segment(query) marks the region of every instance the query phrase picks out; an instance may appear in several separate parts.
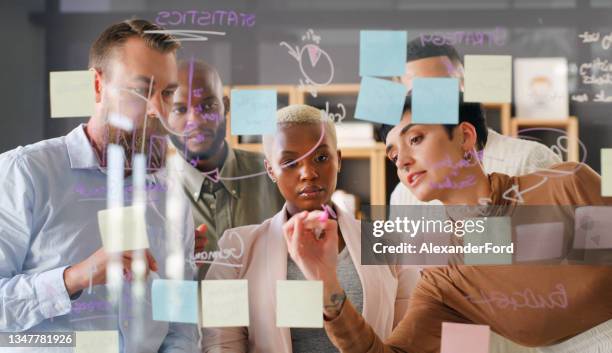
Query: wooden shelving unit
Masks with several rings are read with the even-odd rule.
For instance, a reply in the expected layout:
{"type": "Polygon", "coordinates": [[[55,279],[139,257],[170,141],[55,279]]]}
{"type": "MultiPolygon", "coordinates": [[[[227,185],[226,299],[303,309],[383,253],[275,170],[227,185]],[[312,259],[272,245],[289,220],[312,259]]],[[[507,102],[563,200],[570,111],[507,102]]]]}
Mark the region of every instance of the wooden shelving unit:
{"type": "MultiPolygon", "coordinates": [[[[369,159],[370,184],[370,202],[374,205],[386,205],[386,166],[385,145],[381,143],[377,143],[371,147],[345,147],[341,149],[343,159],[369,159]]],[[[240,149],[257,152],[263,152],[261,144],[239,144],[233,147],[240,149]]]]}
{"type": "MultiPolygon", "coordinates": [[[[484,103],[484,109],[489,110],[496,109],[500,111],[500,123],[502,135],[518,136],[519,127],[550,127],[563,128],[567,131],[569,148],[567,158],[571,161],[578,161],[578,132],[577,119],[573,117],[561,120],[539,119],[529,119],[511,118],[511,103],[484,103]]],[[[369,160],[370,186],[370,203],[374,205],[386,205],[386,164],[385,147],[383,143],[377,143],[373,146],[355,147],[345,147],[341,149],[344,159],[369,160]]],[[[358,96],[360,84],[332,84],[325,86],[263,85],[247,85],[224,87],[224,93],[229,97],[231,89],[275,89],[279,95],[287,95],[289,104],[305,104],[311,91],[316,91],[318,96],[358,96]]],[[[231,136],[231,111],[229,112],[226,134],[227,140],[233,148],[251,151],[262,152],[262,147],[260,143],[240,143],[238,136],[231,136]]]]}
{"type": "Polygon", "coordinates": [[[546,119],[524,118],[520,118],[516,117],[511,120],[511,136],[518,137],[519,128],[554,128],[565,129],[567,136],[567,160],[570,161],[579,162],[579,148],[578,119],[574,115],[565,119],[546,119]]]}
{"type": "Polygon", "coordinates": [[[317,93],[317,95],[325,95],[329,96],[340,95],[353,95],[357,96],[359,92],[360,84],[331,84],[333,85],[321,86],[323,87],[315,86],[300,86],[296,87],[297,100],[296,103],[299,104],[306,104],[306,95],[310,94],[310,90],[315,90],[317,93]]]}
{"type": "MultiPolygon", "coordinates": [[[[385,148],[383,143],[377,143],[371,147],[370,146],[362,147],[345,147],[341,149],[343,158],[346,159],[364,159],[369,161],[370,185],[370,203],[377,205],[386,205],[386,179],[385,148]]],[[[232,86],[231,89],[276,89],[279,94],[286,94],[289,98],[289,104],[304,104],[306,101],[306,95],[310,94],[309,88],[315,89],[318,95],[326,96],[335,95],[357,95],[359,91],[359,84],[337,84],[321,87],[316,87],[284,85],[264,85],[242,86],[232,86]]],[[[239,143],[238,136],[231,136],[231,111],[229,112],[226,133],[227,140],[233,148],[241,149],[251,151],[262,152],[262,146],[258,143],[239,143]]],[[[226,87],[224,93],[229,96],[230,87],[226,87]]]]}
{"type": "Polygon", "coordinates": [[[500,120],[501,133],[504,135],[510,135],[511,131],[511,103],[484,103],[483,105],[486,110],[498,109],[500,112],[500,120]]]}
{"type": "Polygon", "coordinates": [[[375,205],[386,205],[386,166],[385,162],[386,158],[385,153],[385,145],[382,143],[377,143],[371,147],[347,147],[341,149],[342,153],[343,159],[369,159],[370,179],[370,204],[375,205]]]}

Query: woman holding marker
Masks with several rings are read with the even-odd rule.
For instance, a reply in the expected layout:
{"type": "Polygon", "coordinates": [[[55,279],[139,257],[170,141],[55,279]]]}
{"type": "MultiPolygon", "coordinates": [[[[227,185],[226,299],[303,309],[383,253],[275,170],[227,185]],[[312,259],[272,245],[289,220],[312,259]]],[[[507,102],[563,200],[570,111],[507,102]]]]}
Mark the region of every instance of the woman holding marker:
{"type": "Polygon", "coordinates": [[[276,299],[277,281],[331,278],[337,278],[345,289],[341,296],[325,295],[324,307],[329,308],[339,307],[346,296],[355,304],[356,309],[379,336],[386,337],[405,312],[410,288],[415,282],[410,273],[393,266],[361,266],[360,223],[353,216],[331,201],[341,163],[341,154],[337,147],[334,123],[317,109],[306,105],[293,105],[279,110],[277,114],[277,130],[275,135],[264,136],[264,148],[266,156],[266,168],[270,178],[275,182],[287,202],[278,214],[259,225],[244,226],[226,231],[219,244],[221,249],[245,249],[241,257],[215,262],[208,271],[207,279],[248,279],[250,326],[241,328],[204,328],[202,341],[203,351],[299,353],[304,352],[337,352],[322,328],[309,329],[277,327],[276,299]],[[310,273],[301,271],[303,258],[318,264],[310,273]],[[305,253],[297,244],[305,240],[312,244],[305,253]],[[287,223],[287,219],[300,219],[295,223],[287,223]],[[300,231],[292,237],[294,225],[300,231]]]}
{"type": "MultiPolygon", "coordinates": [[[[609,265],[524,265],[475,266],[455,265],[425,269],[410,300],[406,314],[386,341],[356,309],[349,297],[338,307],[325,306],[325,328],[330,338],[341,352],[364,352],[373,353],[394,352],[427,353],[440,351],[441,327],[444,322],[488,325],[492,330],[522,345],[531,346],[557,345],[554,352],[610,352],[612,332],[612,270],[609,250],[575,251],[573,239],[568,237],[567,226],[563,246],[568,260],[578,253],[583,261],[602,255],[609,265]],[[506,304],[494,307],[481,299],[484,293],[495,293],[496,298],[526,291],[537,293],[535,299],[561,286],[567,297],[566,305],[539,310],[528,305],[516,306],[506,304]]],[[[544,172],[515,177],[498,174],[485,174],[479,163],[468,163],[462,169],[431,167],[448,156],[456,163],[460,159],[473,160],[486,141],[482,107],[475,103],[460,103],[458,125],[421,125],[412,123],[411,105],[408,97],[403,118],[397,126],[382,128],[386,139],[388,157],[397,165],[399,179],[422,201],[437,199],[448,205],[482,205],[502,206],[520,213],[519,205],[612,206],[612,198],[601,198],[600,177],[586,165],[574,163],[561,163],[544,172]],[[435,186],[447,179],[455,182],[471,178],[475,183],[459,188],[439,188],[435,186]]],[[[303,230],[308,217],[299,214],[290,219],[285,229],[291,232],[290,238],[297,239],[295,261],[309,280],[323,280],[326,296],[343,296],[345,286],[333,276],[321,276],[318,271],[324,267],[326,274],[334,274],[336,270],[335,253],[329,249],[333,239],[325,237],[318,243],[309,239],[303,230]],[[307,255],[319,249],[316,257],[307,255]]],[[[550,207],[561,210],[556,216],[574,231],[574,214],[561,207],[550,207]]]]}

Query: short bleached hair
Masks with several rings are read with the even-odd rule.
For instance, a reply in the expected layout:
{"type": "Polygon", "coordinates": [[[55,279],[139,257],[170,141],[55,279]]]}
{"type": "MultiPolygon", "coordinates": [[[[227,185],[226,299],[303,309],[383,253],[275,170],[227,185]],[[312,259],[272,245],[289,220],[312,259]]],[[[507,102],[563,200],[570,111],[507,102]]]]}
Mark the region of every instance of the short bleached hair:
{"type": "Polygon", "coordinates": [[[263,145],[265,156],[268,161],[272,162],[273,153],[276,146],[275,142],[275,138],[279,127],[295,125],[308,125],[310,124],[319,125],[324,122],[325,134],[330,137],[331,147],[337,148],[337,141],[335,125],[333,121],[329,118],[325,112],[309,105],[297,104],[293,104],[278,110],[276,115],[277,129],[276,134],[263,135],[263,145]]]}

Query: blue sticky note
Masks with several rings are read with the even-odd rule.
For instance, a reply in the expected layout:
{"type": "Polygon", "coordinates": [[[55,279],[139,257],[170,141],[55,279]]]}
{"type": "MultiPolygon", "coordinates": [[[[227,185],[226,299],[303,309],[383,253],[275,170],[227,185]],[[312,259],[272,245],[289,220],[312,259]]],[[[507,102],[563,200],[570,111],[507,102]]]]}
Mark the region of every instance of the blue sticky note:
{"type": "Polygon", "coordinates": [[[459,116],[459,80],[455,78],[413,78],[412,101],[412,123],[425,124],[458,124],[459,116]]]}
{"type": "Polygon", "coordinates": [[[362,30],[360,33],[360,69],[359,67],[360,76],[402,76],[405,72],[405,66],[407,54],[407,31],[374,31],[362,30]]]}
{"type": "Polygon", "coordinates": [[[198,324],[198,285],[196,281],[172,280],[155,279],[152,284],[152,300],[153,320],[159,321],[189,323],[198,324]]]}
{"type": "Polygon", "coordinates": [[[401,120],[403,108],[406,99],[407,89],[403,84],[381,79],[369,77],[362,77],[355,113],[355,119],[364,120],[392,125],[396,125],[401,120]]]}
{"type": "Polygon", "coordinates": [[[277,90],[241,90],[235,89],[231,91],[231,135],[260,135],[273,133],[276,129],[277,90]]]}

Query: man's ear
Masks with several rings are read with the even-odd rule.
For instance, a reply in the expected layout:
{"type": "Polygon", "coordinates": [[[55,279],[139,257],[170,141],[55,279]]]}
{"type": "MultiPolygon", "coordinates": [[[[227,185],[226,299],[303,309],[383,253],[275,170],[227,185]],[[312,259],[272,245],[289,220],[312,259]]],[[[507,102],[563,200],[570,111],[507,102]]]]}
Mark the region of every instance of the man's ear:
{"type": "Polygon", "coordinates": [[[464,151],[470,151],[474,150],[477,146],[477,142],[478,138],[476,130],[474,126],[470,123],[466,122],[459,123],[459,132],[461,135],[461,146],[464,151]]]}
{"type": "Polygon", "coordinates": [[[227,118],[227,115],[230,111],[230,100],[228,96],[223,96],[223,100],[222,98],[223,104],[225,109],[224,110],[225,118],[227,118]]]}
{"type": "Polygon", "coordinates": [[[276,182],[277,180],[272,166],[268,159],[264,159],[264,165],[267,173],[270,178],[273,182],[276,182]]]}
{"type": "Polygon", "coordinates": [[[96,69],[92,68],[90,70],[94,72],[94,82],[95,98],[95,102],[100,104],[101,100],[103,86],[102,77],[102,72],[96,69]]]}
{"type": "Polygon", "coordinates": [[[338,164],[338,168],[337,172],[340,173],[341,169],[341,165],[342,161],[341,151],[339,149],[337,152],[338,164]]]}

